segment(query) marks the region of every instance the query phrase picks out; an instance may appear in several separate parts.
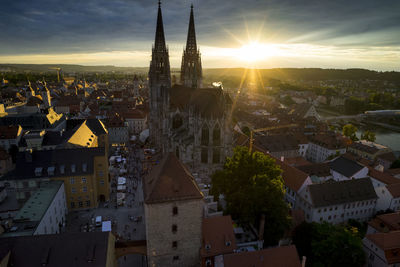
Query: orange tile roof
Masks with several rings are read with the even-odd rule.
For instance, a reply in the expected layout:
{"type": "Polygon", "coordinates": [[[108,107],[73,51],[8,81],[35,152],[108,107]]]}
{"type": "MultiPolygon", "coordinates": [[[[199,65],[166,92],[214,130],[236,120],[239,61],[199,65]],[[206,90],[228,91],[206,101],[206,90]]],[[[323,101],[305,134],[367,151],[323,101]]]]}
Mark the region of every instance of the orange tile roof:
{"type": "Polygon", "coordinates": [[[386,172],[381,172],[370,167],[367,168],[369,168],[369,172],[368,175],[373,178],[382,182],[389,185],[390,184],[395,184],[400,183],[400,179],[396,178],[388,173],[386,172]]]}
{"type": "Polygon", "coordinates": [[[202,241],[201,256],[203,257],[207,257],[225,254],[232,253],[237,248],[233,229],[232,220],[230,215],[226,216],[218,216],[209,218],[205,218],[203,221],[202,227],[203,243],[202,241]],[[209,246],[209,248],[206,247],[209,246]]]}
{"type": "Polygon", "coordinates": [[[395,212],[397,213],[392,213],[380,215],[376,216],[375,218],[368,222],[368,224],[380,232],[384,232],[400,230],[400,212],[395,212]]]}
{"type": "Polygon", "coordinates": [[[280,166],[283,172],[282,173],[282,177],[286,186],[297,192],[301,187],[304,183],[308,177],[308,175],[302,171],[283,162],[277,159],[276,158],[276,163],[280,166]]]}
{"type": "Polygon", "coordinates": [[[390,264],[396,263],[400,263],[400,231],[391,231],[393,232],[385,233],[378,233],[367,235],[366,238],[368,239],[384,251],[387,263],[390,264]]]}
{"type": "Polygon", "coordinates": [[[393,198],[397,198],[400,197],[400,183],[396,183],[398,184],[391,184],[386,186],[386,187],[390,193],[393,197],[393,198]]]}
{"type": "Polygon", "coordinates": [[[300,267],[301,265],[297,251],[295,245],[290,245],[292,246],[287,246],[274,248],[264,249],[259,251],[236,253],[224,255],[224,267],[300,267]]]}
{"type": "Polygon", "coordinates": [[[192,175],[186,167],[173,153],[170,153],[165,156],[159,164],[154,168],[152,170],[148,176],[144,178],[145,203],[149,204],[174,201],[181,200],[200,199],[204,198],[198,187],[192,175]]]}

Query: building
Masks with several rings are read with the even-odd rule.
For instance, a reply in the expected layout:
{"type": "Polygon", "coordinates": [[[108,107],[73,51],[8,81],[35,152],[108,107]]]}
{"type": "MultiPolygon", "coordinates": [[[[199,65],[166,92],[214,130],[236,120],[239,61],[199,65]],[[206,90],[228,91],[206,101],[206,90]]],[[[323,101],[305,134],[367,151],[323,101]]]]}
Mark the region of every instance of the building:
{"type": "Polygon", "coordinates": [[[309,175],[313,183],[320,183],[328,181],[328,180],[333,178],[330,167],[328,163],[312,163],[314,164],[303,165],[295,167],[300,170],[309,175]]]}
{"type": "Polygon", "coordinates": [[[341,156],[329,162],[329,167],[330,165],[332,175],[334,180],[339,181],[353,179],[363,178],[368,176],[369,169],[366,167],[362,165],[357,162],[342,156],[341,156]]]}
{"type": "Polygon", "coordinates": [[[150,108],[149,123],[150,139],[153,144],[164,153],[172,152],[195,172],[200,174],[213,172],[222,162],[225,157],[231,155],[232,133],[233,126],[230,120],[232,102],[228,94],[221,88],[201,88],[201,63],[200,54],[197,48],[194,29],[194,22],[193,7],[191,10],[187,42],[183,57],[181,77],[183,84],[171,85],[169,54],[165,40],[161,9],[159,5],[156,32],[149,72],[150,108]]]}
{"type": "Polygon", "coordinates": [[[1,176],[10,171],[15,167],[12,161],[12,158],[10,154],[5,151],[1,146],[0,148],[0,176],[1,176]]]}
{"type": "Polygon", "coordinates": [[[214,267],[255,267],[253,266],[262,267],[298,267],[305,266],[305,260],[303,265],[299,258],[295,245],[285,246],[260,250],[258,251],[235,253],[220,256],[219,262],[214,267]]]}
{"type": "Polygon", "coordinates": [[[394,161],[398,160],[393,152],[389,152],[387,153],[379,154],[376,158],[377,164],[383,166],[384,170],[388,170],[390,168],[394,161]]]}
{"type": "Polygon", "coordinates": [[[139,109],[134,109],[124,112],[122,115],[125,120],[126,125],[127,123],[129,133],[132,134],[139,134],[146,129],[147,129],[147,114],[141,110],[139,109]]]}
{"type": "Polygon", "coordinates": [[[22,134],[22,127],[19,125],[3,125],[1,126],[0,127],[0,147],[1,147],[7,151],[13,146],[17,146],[21,138],[22,134]]]}
{"type": "Polygon", "coordinates": [[[202,245],[200,253],[202,259],[201,266],[205,267],[212,266],[216,266],[215,257],[226,254],[234,253],[237,248],[235,236],[233,227],[233,223],[230,215],[226,216],[218,216],[204,219],[202,225],[202,245]]]}
{"type": "Polygon", "coordinates": [[[15,114],[11,114],[0,118],[0,125],[20,125],[25,130],[39,130],[44,129],[57,131],[60,130],[65,129],[66,119],[64,115],[56,113],[52,108],[48,108],[47,113],[37,113],[29,114],[31,113],[15,114]]]}
{"type": "Polygon", "coordinates": [[[65,224],[67,211],[64,183],[61,181],[50,181],[48,182],[41,182],[38,188],[19,211],[13,219],[12,225],[11,229],[0,235],[2,237],[33,235],[54,234],[60,233],[61,228],[65,224]]]}
{"type": "Polygon", "coordinates": [[[296,138],[292,135],[267,135],[265,136],[257,136],[254,141],[257,148],[261,150],[265,153],[269,154],[276,158],[280,159],[281,157],[288,158],[294,158],[300,156],[299,150],[300,146],[296,138]]]}
{"type": "Polygon", "coordinates": [[[385,146],[372,142],[364,140],[360,140],[353,143],[348,147],[348,152],[350,152],[360,157],[365,158],[370,160],[374,160],[378,157],[377,156],[391,152],[392,152],[391,149],[385,146]]]}
{"type": "Polygon", "coordinates": [[[113,146],[118,145],[126,145],[129,141],[129,132],[128,127],[125,123],[123,118],[118,114],[114,114],[116,115],[108,119],[107,125],[107,129],[109,134],[109,141],[113,146]]]}
{"type": "Polygon", "coordinates": [[[363,249],[365,250],[367,266],[375,267],[390,266],[400,266],[400,231],[393,231],[386,233],[380,233],[368,234],[363,240],[363,249]]]}
{"type": "Polygon", "coordinates": [[[368,222],[368,227],[366,235],[367,234],[372,234],[380,232],[381,233],[385,233],[393,231],[400,231],[400,212],[395,212],[397,213],[393,213],[378,215],[374,218],[368,222]]]}
{"type": "Polygon", "coordinates": [[[0,178],[3,182],[7,182],[16,189],[18,199],[22,201],[27,200],[33,192],[37,190],[41,181],[60,180],[64,182],[67,202],[69,210],[97,207],[99,201],[109,200],[110,190],[110,182],[108,172],[108,158],[103,147],[97,148],[79,148],[48,150],[19,152],[17,156],[16,166],[15,170],[0,178]]]}
{"type": "Polygon", "coordinates": [[[153,267],[160,266],[165,267],[178,265],[188,267],[200,265],[200,249],[202,246],[202,226],[204,206],[205,204],[201,193],[193,177],[185,166],[178,159],[174,154],[169,153],[162,160],[150,173],[143,181],[144,191],[147,249],[147,253],[148,265],[153,267]]]}
{"type": "Polygon", "coordinates": [[[346,144],[344,140],[340,137],[330,133],[328,134],[318,134],[310,138],[308,149],[306,154],[306,158],[311,161],[317,163],[322,162],[326,160],[332,156],[343,154],[346,152],[346,144]]]}
{"type": "Polygon", "coordinates": [[[16,267],[37,266],[46,266],[69,267],[73,266],[86,267],[113,267],[117,266],[115,255],[115,237],[109,232],[85,232],[81,233],[66,233],[54,235],[45,235],[29,236],[11,237],[2,239],[0,243],[0,260],[1,266],[12,266],[16,267]]]}
{"type": "Polygon", "coordinates": [[[302,209],[305,214],[305,218],[307,222],[323,222],[323,221],[335,224],[344,223],[351,219],[362,221],[369,220],[375,213],[375,209],[378,197],[377,196],[371,181],[369,178],[363,178],[359,179],[355,179],[335,182],[336,181],[319,184],[308,185],[307,189],[300,192],[297,201],[296,207],[302,209]]]}
{"type": "Polygon", "coordinates": [[[375,190],[379,198],[378,201],[376,209],[378,211],[383,210],[381,211],[385,211],[388,209],[395,211],[396,211],[400,210],[400,183],[395,183],[397,184],[391,184],[377,188],[375,188],[375,190]]]}

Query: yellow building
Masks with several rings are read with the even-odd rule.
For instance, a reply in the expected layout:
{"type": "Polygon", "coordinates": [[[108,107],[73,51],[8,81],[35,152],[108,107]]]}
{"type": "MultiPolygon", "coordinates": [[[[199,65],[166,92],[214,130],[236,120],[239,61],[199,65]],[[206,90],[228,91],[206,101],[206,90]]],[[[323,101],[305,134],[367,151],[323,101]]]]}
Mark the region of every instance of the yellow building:
{"type": "Polygon", "coordinates": [[[15,170],[2,177],[2,181],[14,184],[17,192],[17,199],[23,200],[28,198],[31,194],[38,186],[41,181],[52,180],[60,180],[64,181],[68,208],[71,210],[92,208],[98,206],[99,201],[105,201],[109,200],[110,194],[110,179],[108,173],[108,160],[105,147],[99,147],[95,148],[77,148],[33,151],[20,152],[17,157],[16,168],[15,170]]]}

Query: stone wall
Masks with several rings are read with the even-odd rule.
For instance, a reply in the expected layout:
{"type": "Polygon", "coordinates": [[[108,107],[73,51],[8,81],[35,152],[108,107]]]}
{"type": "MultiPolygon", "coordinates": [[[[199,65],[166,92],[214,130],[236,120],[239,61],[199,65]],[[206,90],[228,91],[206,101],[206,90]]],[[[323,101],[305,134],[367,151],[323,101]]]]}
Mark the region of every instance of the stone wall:
{"type": "Polygon", "coordinates": [[[183,266],[188,267],[200,265],[199,251],[201,246],[203,209],[204,203],[202,199],[186,200],[173,202],[150,204],[145,204],[146,230],[148,266],[153,267],[160,266],[164,267],[173,266],[183,266]],[[178,214],[174,216],[173,211],[174,206],[178,208],[178,214]],[[173,231],[173,224],[177,227],[175,234],[173,231]],[[175,240],[177,244],[176,248],[172,247],[175,240]]]}

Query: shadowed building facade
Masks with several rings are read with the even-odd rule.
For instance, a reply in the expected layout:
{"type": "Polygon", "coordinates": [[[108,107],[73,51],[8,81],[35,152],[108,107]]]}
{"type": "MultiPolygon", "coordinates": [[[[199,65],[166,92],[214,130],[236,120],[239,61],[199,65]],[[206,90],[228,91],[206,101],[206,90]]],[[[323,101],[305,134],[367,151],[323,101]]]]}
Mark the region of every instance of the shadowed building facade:
{"type": "Polygon", "coordinates": [[[228,94],[221,88],[202,88],[202,71],[200,53],[197,47],[194,21],[193,6],[191,10],[186,48],[183,53],[181,71],[181,84],[171,86],[170,68],[168,51],[165,40],[161,9],[159,3],[155,41],[153,48],[149,74],[150,98],[150,138],[152,143],[164,153],[172,152],[195,172],[210,173],[224,161],[225,157],[230,155],[232,150],[232,132],[233,126],[230,119],[232,102],[228,94]]]}

